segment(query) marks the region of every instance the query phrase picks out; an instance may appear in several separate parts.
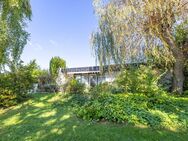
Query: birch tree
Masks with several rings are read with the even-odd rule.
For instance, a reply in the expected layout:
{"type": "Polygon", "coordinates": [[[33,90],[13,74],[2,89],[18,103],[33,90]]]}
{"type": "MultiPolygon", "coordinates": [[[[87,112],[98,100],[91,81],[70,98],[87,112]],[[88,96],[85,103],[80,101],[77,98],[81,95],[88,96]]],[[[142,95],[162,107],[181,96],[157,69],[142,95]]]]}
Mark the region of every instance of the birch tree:
{"type": "Polygon", "coordinates": [[[29,35],[29,34],[25,29],[27,26],[28,21],[30,21],[32,13],[30,4],[30,0],[0,0],[0,67],[1,69],[5,64],[12,68],[9,69],[15,69],[16,65],[19,63],[21,54],[22,54],[23,49],[27,42],[29,35]]]}

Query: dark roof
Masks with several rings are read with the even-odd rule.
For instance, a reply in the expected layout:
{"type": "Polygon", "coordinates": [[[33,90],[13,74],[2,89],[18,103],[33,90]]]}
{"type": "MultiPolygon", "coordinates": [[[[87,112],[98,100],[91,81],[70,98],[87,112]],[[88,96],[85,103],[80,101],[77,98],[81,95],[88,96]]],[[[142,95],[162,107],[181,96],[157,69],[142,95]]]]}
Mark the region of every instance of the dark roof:
{"type": "Polygon", "coordinates": [[[93,66],[89,67],[84,67],[72,68],[62,69],[62,72],[65,72],[70,74],[70,73],[74,74],[79,73],[99,73],[100,71],[100,67],[98,66],[93,66]]]}
{"type": "Polygon", "coordinates": [[[64,69],[60,70],[63,72],[61,73],[65,73],[65,72],[69,74],[83,74],[96,73],[100,73],[112,71],[120,71],[121,68],[124,67],[139,65],[143,64],[145,63],[129,63],[131,64],[119,65],[112,65],[100,67],[101,66],[95,66],[85,67],[69,68],[64,69]]]}

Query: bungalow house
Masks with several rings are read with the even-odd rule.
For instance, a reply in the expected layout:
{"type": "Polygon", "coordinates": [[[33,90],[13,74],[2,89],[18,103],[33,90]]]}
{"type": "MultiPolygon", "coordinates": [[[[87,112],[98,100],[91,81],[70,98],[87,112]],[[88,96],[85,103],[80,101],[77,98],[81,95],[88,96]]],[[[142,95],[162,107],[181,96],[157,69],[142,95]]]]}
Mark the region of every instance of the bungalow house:
{"type": "Polygon", "coordinates": [[[103,70],[98,66],[91,66],[89,67],[83,67],[73,68],[61,69],[61,76],[68,75],[68,76],[72,76],[78,80],[82,83],[86,84],[87,86],[91,86],[106,82],[110,82],[109,83],[114,81],[115,80],[115,76],[118,74],[119,70],[114,68],[112,72],[106,71],[107,69],[107,67],[103,68],[103,70]]]}

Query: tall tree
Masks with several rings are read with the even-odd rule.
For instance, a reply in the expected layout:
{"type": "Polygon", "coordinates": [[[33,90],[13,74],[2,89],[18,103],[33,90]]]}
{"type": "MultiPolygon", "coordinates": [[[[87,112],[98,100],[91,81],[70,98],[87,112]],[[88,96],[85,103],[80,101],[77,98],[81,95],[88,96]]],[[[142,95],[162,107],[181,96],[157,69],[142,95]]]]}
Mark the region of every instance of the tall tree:
{"type": "Polygon", "coordinates": [[[110,63],[126,63],[128,58],[132,58],[138,61],[142,55],[143,56],[151,55],[156,58],[163,57],[160,60],[167,62],[168,64],[171,63],[173,67],[173,92],[180,93],[180,95],[183,91],[184,73],[184,65],[186,58],[188,46],[188,39],[186,30],[188,30],[187,26],[188,16],[188,0],[94,0],[94,4],[99,20],[99,28],[97,32],[93,34],[92,40],[94,49],[97,56],[101,63],[101,64],[110,63]],[[181,38],[180,42],[176,41],[181,38]]]}
{"type": "Polygon", "coordinates": [[[65,68],[66,68],[66,64],[65,60],[59,57],[52,57],[52,59],[50,61],[50,73],[53,78],[56,79],[58,75],[59,70],[65,68]]]}
{"type": "Polygon", "coordinates": [[[27,22],[32,19],[31,18],[32,13],[31,11],[30,0],[0,0],[0,49],[0,68],[5,64],[9,66],[12,70],[16,69],[16,65],[19,63],[21,54],[25,45],[26,45],[29,35],[27,31],[25,29],[27,25],[27,22]]]}

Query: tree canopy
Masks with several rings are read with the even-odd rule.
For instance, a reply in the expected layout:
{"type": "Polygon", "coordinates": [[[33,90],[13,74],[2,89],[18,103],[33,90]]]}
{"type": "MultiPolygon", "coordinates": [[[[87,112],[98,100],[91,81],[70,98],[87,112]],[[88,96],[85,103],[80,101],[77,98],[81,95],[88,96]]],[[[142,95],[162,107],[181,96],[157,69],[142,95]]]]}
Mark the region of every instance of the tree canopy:
{"type": "Polygon", "coordinates": [[[2,68],[5,64],[11,68],[9,69],[15,69],[16,65],[18,64],[20,60],[20,56],[22,53],[23,49],[27,42],[29,35],[29,34],[25,29],[27,26],[27,22],[31,20],[32,10],[31,12],[30,0],[0,0],[0,29],[1,27],[0,34],[0,66],[1,70],[2,68]]]}
{"type": "Polygon", "coordinates": [[[65,60],[59,57],[52,57],[52,59],[50,61],[50,73],[53,78],[57,78],[59,70],[62,68],[66,68],[66,64],[65,60]]]}
{"type": "Polygon", "coordinates": [[[137,62],[151,59],[148,57],[152,57],[152,60],[156,59],[169,65],[173,66],[173,71],[174,75],[173,79],[173,91],[175,92],[182,93],[183,84],[184,78],[183,69],[187,53],[188,45],[187,29],[188,13],[188,0],[94,0],[95,10],[99,20],[99,27],[97,32],[93,33],[92,38],[93,47],[97,57],[101,65],[104,65],[113,63],[120,64],[124,64],[128,62],[137,62]]]}

